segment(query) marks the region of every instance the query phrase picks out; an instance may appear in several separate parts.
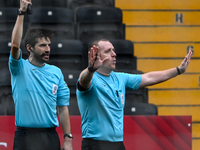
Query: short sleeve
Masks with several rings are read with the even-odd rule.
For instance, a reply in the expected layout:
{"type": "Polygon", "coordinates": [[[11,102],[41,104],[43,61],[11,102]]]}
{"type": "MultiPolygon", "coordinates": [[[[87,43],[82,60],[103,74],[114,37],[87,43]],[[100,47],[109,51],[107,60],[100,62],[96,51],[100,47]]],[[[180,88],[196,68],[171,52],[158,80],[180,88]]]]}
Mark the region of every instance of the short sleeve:
{"type": "Polygon", "coordinates": [[[69,104],[70,95],[70,91],[67,84],[64,80],[63,74],[61,72],[61,77],[59,83],[58,92],[57,94],[58,98],[57,105],[60,106],[68,106],[69,104]]]}

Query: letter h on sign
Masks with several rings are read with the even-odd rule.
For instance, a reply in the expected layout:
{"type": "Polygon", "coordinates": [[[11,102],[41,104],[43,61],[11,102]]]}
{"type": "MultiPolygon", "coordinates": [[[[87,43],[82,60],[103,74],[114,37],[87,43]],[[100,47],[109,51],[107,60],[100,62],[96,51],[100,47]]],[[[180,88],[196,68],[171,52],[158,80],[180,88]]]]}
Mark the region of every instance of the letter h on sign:
{"type": "Polygon", "coordinates": [[[183,14],[181,13],[176,13],[176,22],[179,23],[183,23],[183,14]]]}

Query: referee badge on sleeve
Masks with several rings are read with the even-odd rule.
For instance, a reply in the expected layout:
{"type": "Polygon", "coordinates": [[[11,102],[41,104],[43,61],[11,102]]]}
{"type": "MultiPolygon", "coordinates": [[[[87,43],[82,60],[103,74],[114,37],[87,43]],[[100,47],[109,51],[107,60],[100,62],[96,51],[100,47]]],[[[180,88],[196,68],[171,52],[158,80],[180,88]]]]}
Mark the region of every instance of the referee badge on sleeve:
{"type": "Polygon", "coordinates": [[[122,104],[124,104],[124,95],[122,94],[120,95],[122,104]]]}
{"type": "Polygon", "coordinates": [[[55,95],[57,93],[58,85],[54,84],[53,85],[52,90],[52,94],[55,95]]]}

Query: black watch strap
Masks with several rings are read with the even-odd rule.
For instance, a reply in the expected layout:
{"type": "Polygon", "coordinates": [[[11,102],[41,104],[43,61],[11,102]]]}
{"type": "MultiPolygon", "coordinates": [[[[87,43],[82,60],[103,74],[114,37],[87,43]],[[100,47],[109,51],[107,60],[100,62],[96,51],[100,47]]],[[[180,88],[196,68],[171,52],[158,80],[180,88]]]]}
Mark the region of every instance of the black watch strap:
{"type": "Polygon", "coordinates": [[[19,9],[17,11],[18,16],[19,15],[25,15],[26,12],[22,11],[19,9]]]}
{"type": "Polygon", "coordinates": [[[65,135],[64,133],[64,138],[67,137],[73,139],[73,137],[71,133],[66,133],[65,135]]]}

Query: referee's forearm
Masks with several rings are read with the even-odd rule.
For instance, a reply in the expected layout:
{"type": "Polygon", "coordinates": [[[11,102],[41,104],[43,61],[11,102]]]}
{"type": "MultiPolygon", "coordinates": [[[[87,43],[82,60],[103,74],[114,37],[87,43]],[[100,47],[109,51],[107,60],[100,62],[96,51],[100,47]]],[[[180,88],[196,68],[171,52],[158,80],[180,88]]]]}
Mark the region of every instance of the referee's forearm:
{"type": "Polygon", "coordinates": [[[69,114],[68,106],[59,106],[59,116],[61,125],[63,132],[63,134],[70,133],[71,133],[70,119],[69,114]]]}
{"type": "Polygon", "coordinates": [[[87,67],[86,69],[82,71],[79,77],[79,83],[84,89],[88,89],[90,86],[92,82],[92,79],[94,72],[90,72],[87,67]]]}

